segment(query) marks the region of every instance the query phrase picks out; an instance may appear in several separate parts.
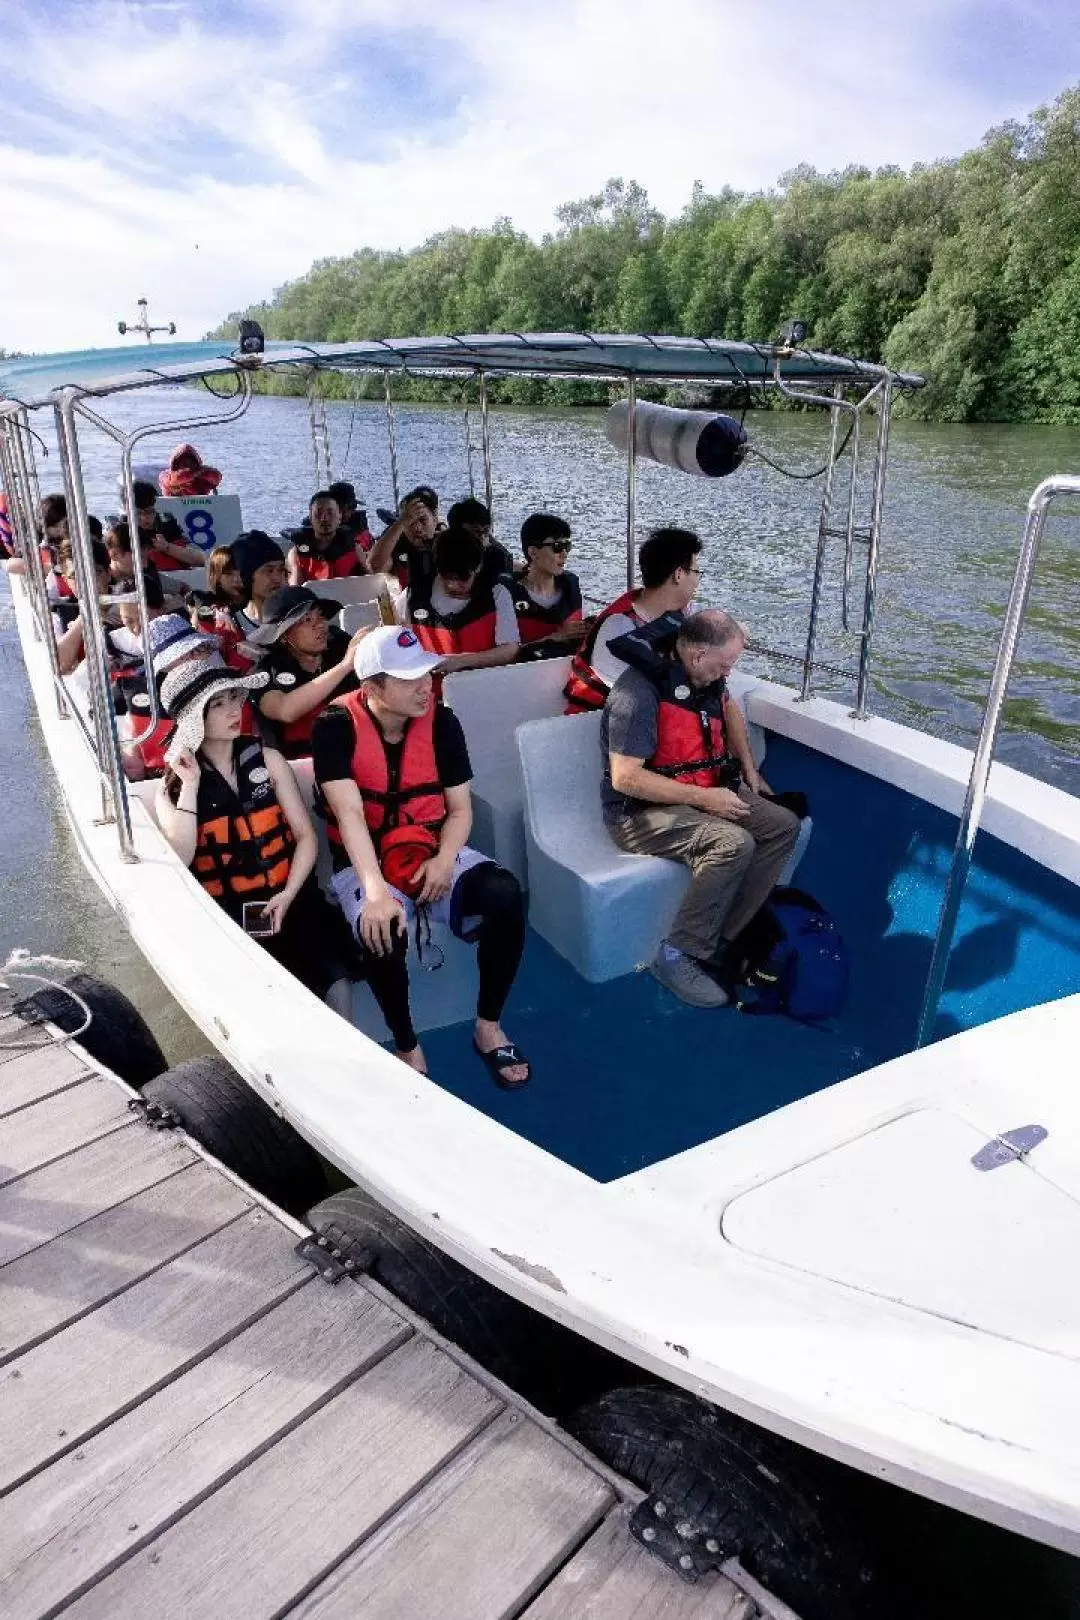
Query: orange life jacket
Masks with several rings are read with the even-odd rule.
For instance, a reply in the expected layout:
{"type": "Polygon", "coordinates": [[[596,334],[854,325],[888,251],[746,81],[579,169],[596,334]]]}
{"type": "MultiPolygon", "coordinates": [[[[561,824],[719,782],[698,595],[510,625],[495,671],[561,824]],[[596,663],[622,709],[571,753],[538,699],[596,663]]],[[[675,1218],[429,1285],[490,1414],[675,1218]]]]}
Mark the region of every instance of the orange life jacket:
{"type": "Polygon", "coordinates": [[[288,882],[295,842],[290,826],[277,800],[260,744],[240,738],[233,744],[237,786],[235,794],[227,780],[203,760],[197,799],[197,843],[191,870],[205,890],[235,915],[245,901],[268,900],[282,891],[288,882]]]}
{"type": "Polygon", "coordinates": [[[681,665],[676,662],[650,677],[659,694],[656,750],[646,762],[647,768],[673,780],[704,787],[724,786],[723,770],[730,754],[725,715],[727,695],[722,682],[705,691],[695,691],[688,683],[681,665]]]}
{"type": "Polygon", "coordinates": [[[563,625],[582,617],[582,601],[580,587],[576,574],[562,574],[558,580],[558,594],[554,603],[546,606],[536,603],[528,591],[522,578],[509,581],[521,642],[524,646],[544,638],[563,625]]]}
{"type": "Polygon", "coordinates": [[[298,572],[301,583],[347,577],[368,572],[359,555],[356,542],[339,534],[325,551],[320,552],[306,541],[297,541],[295,545],[298,572]]]}
{"type": "Polygon", "coordinates": [[[458,612],[442,615],[434,608],[431,601],[435,575],[410,585],[408,603],[410,623],[422,646],[428,651],[445,655],[492,650],[496,645],[497,613],[492,585],[477,578],[471,596],[458,612]]]}
{"type": "MultiPolygon", "coordinates": [[[[350,771],[362,798],[367,826],[378,854],[383,833],[403,825],[422,826],[436,832],[446,819],[447,805],[438,774],[434,742],[435,705],[432,701],[425,714],[407,723],[403,744],[392,765],[380,727],[368,709],[360,690],[332,701],[349,714],[355,737],[350,771]]],[[[328,840],[340,848],[343,842],[336,821],[326,808],[328,840]]]]}
{"type": "Polygon", "coordinates": [[[611,617],[622,614],[628,616],[636,626],[644,622],[633,607],[641,593],[639,589],[627,590],[597,616],[582,646],[574,656],[564,692],[567,701],[564,713],[573,714],[594,711],[603,707],[610,689],[595,670],[591,661],[601,627],[611,617]]]}

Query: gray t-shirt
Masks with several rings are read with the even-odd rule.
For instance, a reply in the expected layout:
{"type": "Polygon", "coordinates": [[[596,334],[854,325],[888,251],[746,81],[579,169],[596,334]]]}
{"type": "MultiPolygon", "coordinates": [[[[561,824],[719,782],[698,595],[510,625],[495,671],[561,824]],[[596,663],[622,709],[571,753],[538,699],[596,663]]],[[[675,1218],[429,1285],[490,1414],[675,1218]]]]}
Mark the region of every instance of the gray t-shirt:
{"type": "Polygon", "coordinates": [[[618,678],[610,692],[602,714],[600,736],[602,755],[601,803],[605,823],[611,825],[647,806],[647,802],[617,792],[612,786],[610,770],[610,752],[641,760],[652,758],[657,748],[659,696],[655,686],[643,673],[628,667],[618,678]]]}

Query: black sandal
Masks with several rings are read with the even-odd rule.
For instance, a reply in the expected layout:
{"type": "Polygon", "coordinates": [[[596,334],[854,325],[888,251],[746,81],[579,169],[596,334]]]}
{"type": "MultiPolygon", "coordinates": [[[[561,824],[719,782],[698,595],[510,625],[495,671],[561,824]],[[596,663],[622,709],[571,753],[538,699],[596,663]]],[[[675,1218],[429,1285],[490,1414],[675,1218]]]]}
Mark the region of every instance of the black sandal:
{"type": "Polygon", "coordinates": [[[501,1089],[512,1090],[519,1089],[531,1081],[531,1065],[525,1056],[512,1042],[501,1045],[489,1051],[482,1051],[474,1036],[473,1043],[474,1049],[481,1058],[491,1077],[501,1089]],[[505,1078],[506,1070],[523,1065],[528,1071],[523,1079],[511,1081],[505,1078]]]}

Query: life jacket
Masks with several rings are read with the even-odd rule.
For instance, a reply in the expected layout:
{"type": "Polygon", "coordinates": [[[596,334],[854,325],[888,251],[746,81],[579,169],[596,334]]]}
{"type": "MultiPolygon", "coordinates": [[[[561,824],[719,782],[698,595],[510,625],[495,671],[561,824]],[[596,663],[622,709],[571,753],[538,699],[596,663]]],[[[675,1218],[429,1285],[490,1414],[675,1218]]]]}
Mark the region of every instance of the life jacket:
{"type": "Polygon", "coordinates": [[[197,796],[197,842],[191,870],[205,891],[235,914],[244,901],[269,899],[283,891],[288,881],[296,841],[276,797],[260,744],[239,739],[232,747],[238,785],[235,794],[225,778],[203,761],[197,796]]]}
{"type": "Polygon", "coordinates": [[[175,730],[175,723],[164,716],[154,724],[150,711],[150,701],[144,685],[142,690],[127,694],[129,722],[129,738],[136,746],[149,775],[163,776],[166,766],[166,750],[175,730]]]}
{"type": "Polygon", "coordinates": [[[653,755],[645,762],[647,768],[673,780],[702,787],[726,786],[725,773],[730,755],[726,723],[727,694],[722,681],[703,691],[695,691],[687,680],[682,666],[676,661],[665,666],[650,678],[658,693],[657,744],[653,755]]]}
{"type": "Polygon", "coordinates": [[[161,572],[167,572],[183,570],[190,565],[171,556],[155,546],[150,548],[145,555],[144,570],[146,562],[150,562],[161,572]]]}
{"type": "Polygon", "coordinates": [[[408,606],[411,625],[422,646],[430,652],[446,655],[487,651],[496,647],[497,612],[492,585],[477,578],[470,598],[458,612],[442,615],[431,605],[435,575],[415,582],[409,588],[408,606]]]}
{"type": "Polygon", "coordinates": [[[252,654],[245,649],[246,638],[238,626],[231,610],[223,606],[216,606],[212,620],[200,620],[197,626],[200,633],[211,635],[219,639],[221,654],[227,667],[241,673],[250,673],[256,661],[252,654]]]}
{"type": "Polygon", "coordinates": [[[579,583],[575,574],[564,574],[558,578],[558,594],[554,603],[547,606],[536,603],[528,591],[523,580],[516,578],[506,581],[511,593],[518,625],[521,643],[525,645],[544,638],[564,624],[582,617],[582,601],[579,583]]]}
{"type": "Polygon", "coordinates": [[[627,615],[636,626],[644,622],[637,613],[634,605],[640,595],[639,588],[623,593],[597,616],[582,646],[574,656],[564,692],[567,701],[564,713],[571,714],[594,711],[603,707],[607,697],[609,688],[596,672],[591,661],[601,627],[610,618],[616,615],[627,615]]]}
{"type": "Polygon", "coordinates": [[[414,546],[402,537],[392,553],[388,570],[395,578],[400,589],[404,590],[433,576],[434,572],[433,554],[430,548],[414,546]]]}
{"type": "MultiPolygon", "coordinates": [[[[306,539],[297,539],[295,543],[297,567],[301,583],[349,577],[366,571],[358,555],[356,541],[339,530],[325,551],[320,552],[306,539]]],[[[310,535],[310,530],[300,532],[310,535]]]]}
{"type": "MultiPolygon", "coordinates": [[[[355,733],[350,775],[359,788],[368,829],[378,855],[383,834],[402,825],[422,826],[435,833],[442,825],[447,815],[446,799],[438,777],[434,740],[436,705],[432,702],[423,716],[408,721],[402,745],[393,768],[380,727],[370,713],[360,691],[333,700],[333,705],[347,711],[355,733]]],[[[329,842],[341,849],[343,842],[337,822],[324,805],[329,842]]]]}

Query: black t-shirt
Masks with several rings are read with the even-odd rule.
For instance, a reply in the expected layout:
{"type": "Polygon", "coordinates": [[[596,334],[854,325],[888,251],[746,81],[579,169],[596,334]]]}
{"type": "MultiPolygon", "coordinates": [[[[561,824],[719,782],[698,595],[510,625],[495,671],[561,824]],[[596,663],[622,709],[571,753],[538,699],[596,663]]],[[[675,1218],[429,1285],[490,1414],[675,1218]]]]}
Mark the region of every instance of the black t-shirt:
{"type": "MultiPolygon", "coordinates": [[[[313,671],[304,668],[282,639],[272,645],[258,667],[270,676],[269,685],[256,699],[261,715],[263,698],[275,690],[287,695],[316,678],[344,658],[350,638],[337,626],[331,625],[321,670],[313,671]]],[[[291,747],[286,727],[263,716],[262,724],[271,726],[278,740],[277,744],[288,757],[310,753],[308,742],[301,737],[291,747]]],[[[327,703],[358,688],[359,682],[350,669],[327,699],[327,703]]]]}
{"type": "MultiPolygon", "coordinates": [[[[312,751],[315,778],[318,783],[352,779],[352,759],[355,743],[355,734],[350,717],[344,710],[329,708],[317,717],[312,732],[312,751]]],[[[440,704],[436,709],[434,720],[434,745],[439,781],[444,790],[466,784],[472,779],[472,770],[465,736],[459,721],[451,711],[440,704]]],[[[343,849],[333,844],[334,869],[339,870],[351,863],[343,849]]],[[[404,740],[385,744],[391,763],[404,746],[404,740]]]]}

